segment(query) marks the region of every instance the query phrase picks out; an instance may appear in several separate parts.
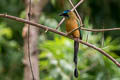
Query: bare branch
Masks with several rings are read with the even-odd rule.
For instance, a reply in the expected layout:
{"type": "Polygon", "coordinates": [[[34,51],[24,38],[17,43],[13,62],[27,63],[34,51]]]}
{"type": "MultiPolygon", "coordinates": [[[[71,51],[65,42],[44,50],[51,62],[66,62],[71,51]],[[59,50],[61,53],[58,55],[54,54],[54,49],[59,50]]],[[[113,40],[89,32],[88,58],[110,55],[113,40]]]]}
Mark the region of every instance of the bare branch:
{"type": "MultiPolygon", "coordinates": [[[[85,0],[80,0],[77,5],[73,8],[70,10],[73,11],[85,0]]],[[[64,22],[65,18],[63,18],[60,22],[56,28],[56,31],[60,26],[63,22],[64,22]]]]}
{"type": "MultiPolygon", "coordinates": [[[[102,48],[104,45],[104,31],[102,33],[101,45],[102,48]]],[[[104,25],[103,24],[103,28],[104,30],[104,25]]]]}
{"type": "MultiPolygon", "coordinates": [[[[76,7],[75,9],[75,11],[80,22],[80,25],[83,25],[82,20],[79,14],[76,9],[76,7]]],[[[72,0],[69,0],[69,1],[73,8],[76,6],[74,6],[74,4],[72,2],[72,0]]]]}
{"type": "Polygon", "coordinates": [[[102,50],[103,49],[98,48],[95,46],[91,44],[85,42],[81,40],[77,40],[72,37],[67,36],[65,33],[61,32],[46,26],[39,24],[26,20],[13,16],[12,16],[5,14],[0,14],[0,17],[8,18],[14,20],[25,23],[38,27],[45,30],[47,29],[47,30],[55,33],[69,38],[78,42],[85,45],[98,51],[108,58],[113,62],[119,67],[120,67],[120,63],[111,56],[102,50]]]}
{"type": "Polygon", "coordinates": [[[75,4],[75,7],[70,10],[73,11],[85,0],[80,0],[76,6],[75,4]]]}
{"type": "Polygon", "coordinates": [[[69,35],[73,32],[79,29],[82,30],[94,32],[98,32],[111,31],[119,31],[120,29],[120,28],[116,28],[104,29],[88,29],[81,26],[81,27],[76,28],[69,32],[68,35],[69,35]]]}
{"type": "Polygon", "coordinates": [[[60,26],[60,25],[64,22],[65,18],[63,18],[59,23],[56,28],[56,31],[60,26]]]}
{"type": "Polygon", "coordinates": [[[120,28],[116,28],[104,29],[89,29],[81,27],[81,30],[89,31],[94,32],[98,32],[111,31],[120,30],[120,28]]]}
{"type": "Polygon", "coordinates": [[[79,29],[83,30],[81,29],[83,25],[79,27],[74,29],[66,34],[69,35],[73,33],[75,31],[79,29]]]}
{"type": "MultiPolygon", "coordinates": [[[[28,43],[27,48],[28,46],[28,52],[27,50],[28,54],[27,52],[28,56],[30,67],[33,80],[35,80],[33,69],[31,61],[31,57],[30,46],[30,24],[28,24],[28,28],[27,37],[28,43]]],[[[31,18],[31,0],[27,1],[29,2],[28,6],[29,5],[28,15],[28,19],[30,22],[31,18]]]]}

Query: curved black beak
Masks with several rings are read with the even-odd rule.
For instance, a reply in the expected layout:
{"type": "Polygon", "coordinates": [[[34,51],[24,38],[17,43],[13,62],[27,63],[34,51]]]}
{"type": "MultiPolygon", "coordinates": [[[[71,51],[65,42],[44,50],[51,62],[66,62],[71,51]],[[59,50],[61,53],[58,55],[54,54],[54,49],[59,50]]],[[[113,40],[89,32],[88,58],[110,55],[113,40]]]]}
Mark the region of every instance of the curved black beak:
{"type": "Polygon", "coordinates": [[[62,13],[60,14],[58,15],[60,16],[69,17],[67,13],[62,13]]]}
{"type": "Polygon", "coordinates": [[[59,16],[64,16],[66,14],[64,13],[60,13],[59,16]]]}

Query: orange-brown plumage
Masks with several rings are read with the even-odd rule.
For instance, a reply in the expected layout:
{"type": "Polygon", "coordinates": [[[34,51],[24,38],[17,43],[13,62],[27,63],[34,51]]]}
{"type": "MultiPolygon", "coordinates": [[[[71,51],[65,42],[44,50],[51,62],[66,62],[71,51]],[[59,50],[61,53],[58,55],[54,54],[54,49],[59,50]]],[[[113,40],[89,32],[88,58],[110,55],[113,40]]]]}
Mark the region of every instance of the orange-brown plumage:
{"type": "MultiPolygon", "coordinates": [[[[76,19],[71,18],[67,18],[69,19],[66,19],[65,23],[66,21],[66,31],[69,32],[76,28],[78,28],[78,24],[76,19]]],[[[77,30],[73,32],[72,35],[74,38],[79,38],[80,37],[80,33],[79,30],[77,30]]]]}
{"type": "MultiPolygon", "coordinates": [[[[73,30],[74,29],[79,27],[77,20],[77,18],[74,12],[73,13],[72,11],[68,13],[69,17],[65,19],[67,20],[65,20],[66,26],[66,31],[69,32],[73,30]]],[[[79,38],[80,37],[80,33],[79,30],[77,30],[73,32],[72,35],[74,38],[79,38]]]]}

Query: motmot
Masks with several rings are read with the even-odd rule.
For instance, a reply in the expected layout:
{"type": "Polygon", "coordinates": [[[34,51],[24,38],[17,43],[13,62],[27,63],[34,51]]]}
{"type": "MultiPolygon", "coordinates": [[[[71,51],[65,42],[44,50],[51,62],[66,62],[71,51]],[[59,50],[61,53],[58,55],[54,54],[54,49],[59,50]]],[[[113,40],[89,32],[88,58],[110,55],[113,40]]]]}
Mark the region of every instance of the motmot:
{"type": "MultiPolygon", "coordinates": [[[[64,11],[64,12],[59,15],[65,17],[65,20],[66,30],[68,33],[72,31],[74,29],[80,27],[79,21],[76,15],[73,11],[67,10],[64,11]]],[[[77,64],[77,57],[79,45],[79,42],[75,41],[74,42],[74,59],[73,59],[75,66],[74,75],[77,79],[78,75],[77,64]]],[[[72,36],[77,39],[81,39],[82,41],[82,37],[81,34],[80,29],[78,29],[71,33],[72,36]]]]}

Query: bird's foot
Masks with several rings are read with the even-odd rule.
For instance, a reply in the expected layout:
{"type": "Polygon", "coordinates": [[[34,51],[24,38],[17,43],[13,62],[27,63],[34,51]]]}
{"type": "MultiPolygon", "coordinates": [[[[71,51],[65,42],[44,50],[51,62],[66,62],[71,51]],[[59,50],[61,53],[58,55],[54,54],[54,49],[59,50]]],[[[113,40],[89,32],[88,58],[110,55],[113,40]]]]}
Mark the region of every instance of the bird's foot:
{"type": "Polygon", "coordinates": [[[66,36],[73,37],[73,36],[68,33],[66,33],[66,36]]]}

